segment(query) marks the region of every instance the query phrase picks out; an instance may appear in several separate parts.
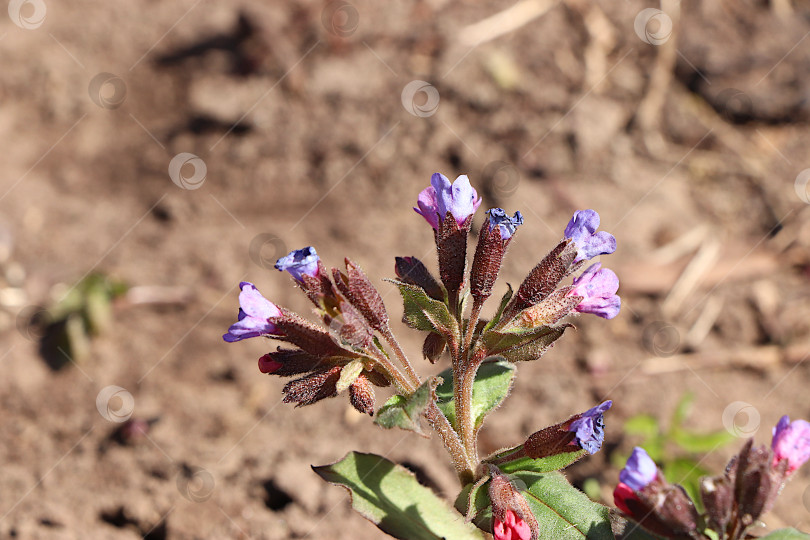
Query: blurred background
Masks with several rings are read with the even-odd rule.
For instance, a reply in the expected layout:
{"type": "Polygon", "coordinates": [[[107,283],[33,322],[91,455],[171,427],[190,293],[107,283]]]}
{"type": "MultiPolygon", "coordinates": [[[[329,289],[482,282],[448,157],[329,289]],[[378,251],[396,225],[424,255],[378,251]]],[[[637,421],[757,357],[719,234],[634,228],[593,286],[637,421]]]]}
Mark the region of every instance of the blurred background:
{"type": "MultiPolygon", "coordinates": [[[[573,210],[595,208],[619,249],[601,262],[619,274],[624,309],[612,322],[587,316],[539,362],[522,365],[511,396],[481,434],[484,452],[519,443],[531,432],[612,398],[604,450],[569,470],[571,481],[608,504],[618,471],[633,445],[644,444],[665,464],[671,481],[690,482],[704,470],[718,472],[748,436],[769,444],[771,428],[781,416],[810,417],[810,189],[810,5],[789,0],[648,2],[522,1],[305,2],[179,0],[131,2],[11,0],[0,18],[0,139],[3,143],[0,195],[0,324],[3,334],[0,386],[0,538],[380,538],[382,534],[351,510],[345,491],[321,482],[308,466],[335,462],[351,449],[379,453],[406,465],[451,500],[459,489],[439,441],[397,431],[383,431],[353,411],[343,397],[296,410],[280,403],[283,380],[260,375],[255,362],[268,345],[255,339],[228,346],[220,337],[236,318],[239,280],[251,280],[272,301],[309,315],[308,301],[271,265],[290,250],[313,244],[327,266],[339,266],[348,255],[378,283],[394,320],[402,314],[399,296],[382,278],[393,276],[394,256],[414,255],[436,268],[431,229],[411,208],[433,172],[468,175],[488,208],[498,206],[526,216],[500,275],[514,286],[560,238],[573,210]]],[[[799,470],[767,521],[768,527],[810,528],[810,469],[799,470]]],[[[406,349],[418,359],[422,337],[397,327],[406,349]]],[[[446,368],[420,363],[424,375],[446,368]]]]}

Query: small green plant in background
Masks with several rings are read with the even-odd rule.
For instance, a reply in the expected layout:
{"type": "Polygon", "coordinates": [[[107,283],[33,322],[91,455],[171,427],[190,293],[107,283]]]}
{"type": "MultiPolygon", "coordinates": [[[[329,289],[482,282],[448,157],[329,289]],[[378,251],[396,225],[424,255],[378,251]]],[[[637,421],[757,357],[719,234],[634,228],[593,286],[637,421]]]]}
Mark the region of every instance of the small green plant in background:
{"type": "MultiPolygon", "coordinates": [[[[700,433],[685,427],[695,399],[693,392],[686,392],[679,401],[666,428],[655,418],[647,414],[640,414],[632,417],[625,422],[623,429],[626,435],[633,437],[641,437],[641,441],[635,445],[644,448],[652,459],[661,466],[666,480],[681,484],[696,503],[700,501],[699,479],[703,476],[708,476],[710,472],[700,466],[702,456],[734,441],[736,437],[725,429],[708,433],[700,433]]],[[[628,454],[614,452],[611,457],[612,464],[621,470],[627,460],[628,454]]]]}

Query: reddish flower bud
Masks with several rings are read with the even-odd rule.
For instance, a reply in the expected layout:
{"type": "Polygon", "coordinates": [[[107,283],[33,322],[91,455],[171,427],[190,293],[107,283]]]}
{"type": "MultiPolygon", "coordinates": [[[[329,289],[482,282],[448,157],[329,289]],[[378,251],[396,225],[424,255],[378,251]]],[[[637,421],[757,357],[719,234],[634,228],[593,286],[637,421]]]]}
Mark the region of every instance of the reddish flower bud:
{"type": "Polygon", "coordinates": [[[539,525],[526,500],[505,474],[500,473],[497,467],[489,466],[492,475],[489,485],[488,492],[492,507],[493,533],[496,539],[527,540],[537,540],[539,536],[539,525]]]}
{"type": "Polygon", "coordinates": [[[375,396],[372,384],[362,373],[349,387],[349,394],[350,402],[355,409],[364,414],[373,416],[375,404],[375,396]]]}
{"type": "Polygon", "coordinates": [[[371,327],[383,333],[387,328],[389,319],[383,302],[379,293],[362,270],[346,257],[345,262],[347,269],[348,275],[344,275],[338,269],[333,269],[333,276],[338,289],[349,301],[366,319],[371,327]]]}
{"type": "Polygon", "coordinates": [[[503,316],[504,320],[508,320],[517,313],[538,303],[554,291],[565,276],[576,268],[572,265],[577,255],[577,248],[572,240],[563,240],[535,266],[523,282],[505,310],[503,316]]]}
{"type": "Polygon", "coordinates": [[[480,304],[490,296],[492,288],[497,278],[506,249],[518,225],[522,224],[523,220],[522,215],[517,211],[512,219],[500,207],[488,211],[488,218],[481,228],[471,271],[470,279],[471,295],[480,304]]]}
{"type": "Polygon", "coordinates": [[[460,226],[455,219],[447,218],[440,222],[439,227],[434,233],[437,248],[440,279],[451,297],[457,294],[464,284],[466,267],[467,239],[472,221],[471,215],[460,226]]]}
{"type": "Polygon", "coordinates": [[[421,261],[415,257],[395,257],[395,271],[398,278],[402,282],[417,286],[422,288],[428,296],[439,301],[443,301],[445,295],[441,286],[421,261]]]}
{"type": "Polygon", "coordinates": [[[426,337],[423,346],[423,356],[431,362],[432,364],[437,362],[446,347],[446,340],[444,336],[430,331],[426,337]]]}
{"type": "Polygon", "coordinates": [[[308,405],[312,404],[323,399],[337,395],[337,383],[340,377],[342,366],[334,366],[330,368],[312,373],[302,378],[291,381],[285,385],[282,391],[285,395],[283,399],[283,403],[290,403],[295,402],[297,407],[308,405]]]}

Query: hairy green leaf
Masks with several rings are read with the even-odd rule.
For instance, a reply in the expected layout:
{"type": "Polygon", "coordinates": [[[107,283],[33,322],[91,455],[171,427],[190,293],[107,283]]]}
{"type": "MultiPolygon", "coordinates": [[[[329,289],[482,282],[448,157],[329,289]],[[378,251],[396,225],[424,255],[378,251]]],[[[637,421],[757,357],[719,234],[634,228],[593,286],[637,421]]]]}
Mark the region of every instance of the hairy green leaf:
{"type": "MultiPolygon", "coordinates": [[[[523,457],[497,464],[500,470],[505,473],[516,473],[522,471],[540,473],[544,473],[561,470],[569,466],[583,457],[588,453],[584,450],[580,450],[575,452],[567,452],[543,458],[535,459],[527,457],[523,457]]],[[[500,456],[509,454],[516,449],[510,449],[483,460],[486,462],[494,462],[500,456]]]]}
{"type": "MultiPolygon", "coordinates": [[[[608,508],[592,501],[583,493],[571,485],[560,472],[539,473],[523,471],[510,475],[513,482],[519,489],[527,501],[540,526],[540,538],[552,538],[556,540],[615,540],[612,532],[608,508]]],[[[470,505],[471,509],[474,513],[473,520],[483,530],[492,531],[492,512],[487,490],[482,487],[473,492],[474,499],[470,505]]],[[[456,509],[466,509],[469,502],[472,485],[467,485],[456,500],[456,509]]]]}
{"type": "Polygon", "coordinates": [[[350,452],[340,461],[332,465],[313,467],[314,471],[327,482],[344,487],[349,491],[353,508],[387,534],[403,540],[434,540],[447,539],[470,540],[484,540],[484,535],[472,524],[465,521],[464,517],[430,489],[421,485],[410,471],[378,455],[354,452],[350,452]]]}
{"type": "MultiPolygon", "coordinates": [[[[494,362],[485,362],[479,367],[473,386],[472,415],[475,420],[475,427],[478,428],[482,423],[486,415],[499,406],[506,397],[511,387],[515,372],[515,366],[511,363],[504,360],[499,360],[494,362]]],[[[439,376],[445,381],[436,388],[437,404],[453,426],[457,427],[456,421],[453,388],[452,369],[446,369],[439,376]]]]}
{"type": "Polygon", "coordinates": [[[444,303],[429,297],[422,288],[396,280],[387,279],[398,287],[403,298],[404,308],[403,322],[412,328],[424,331],[434,331],[449,337],[458,342],[459,331],[457,322],[452,316],[444,303]]]}
{"type": "Polygon", "coordinates": [[[435,377],[423,383],[411,396],[394,395],[378,410],[374,422],[382,427],[389,429],[396,427],[425,435],[420,422],[422,415],[434,397],[435,389],[440,380],[435,377]]]}

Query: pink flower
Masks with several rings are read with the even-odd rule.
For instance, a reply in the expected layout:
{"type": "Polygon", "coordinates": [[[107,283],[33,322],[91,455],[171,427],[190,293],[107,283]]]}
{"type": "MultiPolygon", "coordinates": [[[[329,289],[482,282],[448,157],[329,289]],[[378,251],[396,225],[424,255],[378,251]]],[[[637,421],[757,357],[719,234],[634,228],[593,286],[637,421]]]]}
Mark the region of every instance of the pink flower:
{"type": "Polygon", "coordinates": [[[439,223],[443,221],[448,211],[455,219],[459,227],[477,210],[481,203],[476,191],[470,184],[468,177],[464,175],[459,176],[452,185],[448,178],[439,173],[434,173],[431,178],[431,185],[420,192],[417,203],[418,207],[413,209],[418,213],[423,216],[434,229],[438,230],[439,223]]]}
{"type": "Polygon", "coordinates": [[[777,425],[773,430],[772,448],[774,453],[773,466],[784,460],[788,461],[787,471],[789,475],[810,459],[810,423],[803,420],[790,421],[789,417],[785,415],[779,421],[777,425]]]}
{"type": "Polygon", "coordinates": [[[619,285],[619,280],[615,273],[608,269],[602,269],[600,263],[594,263],[573,281],[573,286],[568,296],[580,296],[584,298],[573,310],[583,313],[590,313],[607,319],[611,319],[617,316],[620,310],[621,302],[620,297],[616,295],[619,285]]]}
{"type": "Polygon", "coordinates": [[[271,317],[278,317],[282,315],[278,307],[262,296],[256,287],[251,282],[241,282],[239,299],[240,307],[238,315],[238,321],[230,327],[227,333],[222,336],[226,342],[233,342],[253,337],[274,334],[278,331],[274,325],[267,320],[271,317]]]}
{"type": "Polygon", "coordinates": [[[493,533],[495,540],[531,540],[532,535],[530,526],[522,519],[515,514],[511,509],[507,509],[505,515],[505,521],[501,521],[494,517],[493,533]]]}

